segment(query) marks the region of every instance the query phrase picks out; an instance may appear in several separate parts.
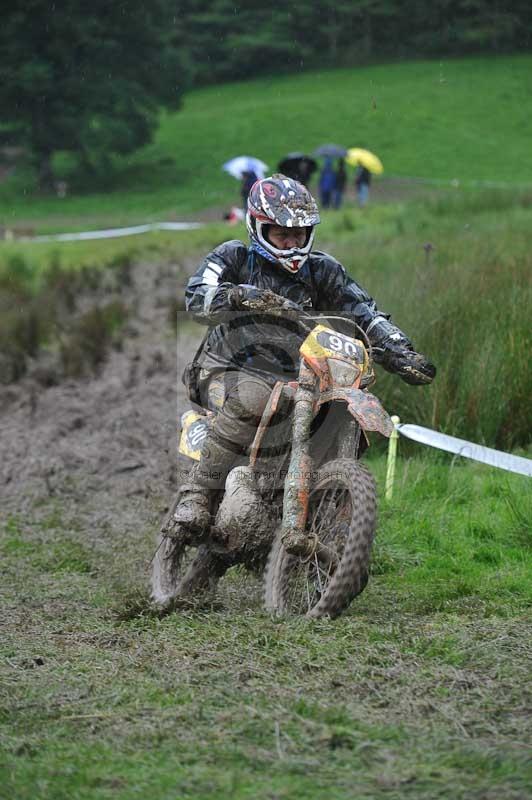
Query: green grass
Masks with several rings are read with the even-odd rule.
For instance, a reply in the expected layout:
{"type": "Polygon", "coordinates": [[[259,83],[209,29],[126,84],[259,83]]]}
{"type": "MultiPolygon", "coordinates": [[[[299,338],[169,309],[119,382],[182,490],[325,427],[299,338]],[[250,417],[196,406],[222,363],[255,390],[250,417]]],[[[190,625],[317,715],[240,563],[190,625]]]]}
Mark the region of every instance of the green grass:
{"type": "Polygon", "coordinates": [[[153,232],[125,239],[121,238],[116,239],[60,243],[56,242],[32,243],[17,242],[1,243],[0,248],[0,280],[14,278],[33,289],[38,290],[46,273],[57,265],[65,269],[75,271],[87,267],[106,268],[118,265],[127,260],[159,257],[170,260],[178,258],[183,259],[213,248],[227,237],[228,229],[225,224],[211,224],[200,229],[175,233],[161,232],[153,232]]]}
{"type": "Polygon", "coordinates": [[[362,216],[354,210],[329,218],[318,245],[333,253],[377,300],[380,307],[391,313],[395,322],[409,334],[417,348],[430,355],[440,372],[431,388],[411,388],[388,376],[379,376],[378,393],[389,410],[399,414],[404,422],[417,422],[478,442],[505,449],[530,444],[530,427],[525,410],[532,390],[532,375],[527,365],[532,341],[527,309],[532,305],[531,264],[529,245],[532,216],[530,197],[491,191],[479,194],[465,194],[398,206],[375,206],[362,216]],[[428,253],[425,248],[427,242],[433,249],[428,253]]]}
{"type": "Polygon", "coordinates": [[[365,146],[381,155],[387,175],[410,176],[464,183],[475,181],[532,184],[532,168],[529,157],[532,121],[528,110],[532,93],[532,56],[522,55],[513,57],[481,58],[418,62],[318,72],[206,88],[189,93],[180,113],[164,115],[154,143],[130,158],[116,161],[117,171],[90,194],[75,194],[65,199],[39,197],[34,193],[31,175],[24,171],[0,188],[0,220],[7,225],[28,224],[43,230],[65,230],[189,215],[204,207],[227,207],[238,200],[238,182],[221,172],[221,163],[242,152],[258,156],[274,168],[281,157],[292,150],[310,151],[323,142],[335,140],[347,146],[365,146]]]}
{"type": "MultiPolygon", "coordinates": [[[[527,613],[531,580],[530,543],[512,507],[524,516],[532,510],[530,487],[525,479],[477,466],[421,457],[400,460],[394,503],[383,505],[372,579],[368,588],[346,616],[334,622],[271,618],[260,610],[258,587],[237,572],[227,579],[220,604],[210,609],[191,609],[159,619],[127,612],[134,597],[140,609],[151,539],[149,532],[125,532],[117,539],[87,539],[57,500],[22,518],[11,518],[2,537],[3,605],[0,797],[26,799],[125,798],[294,798],[447,798],[451,787],[454,798],[525,797],[532,777],[527,770],[527,613]]],[[[382,485],[384,460],[375,455],[370,462],[382,485]]]]}
{"type": "MultiPolygon", "coordinates": [[[[430,612],[441,611],[485,614],[501,606],[501,600],[518,609],[531,603],[532,585],[529,580],[529,549],[532,544],[532,532],[525,520],[532,520],[532,487],[528,478],[516,478],[504,472],[477,465],[473,467],[459,459],[455,461],[443,454],[439,461],[428,457],[426,462],[403,460],[394,502],[385,505],[381,515],[381,524],[385,531],[382,543],[378,543],[374,568],[377,573],[384,575],[409,610],[430,612]]],[[[378,461],[377,473],[384,466],[378,461]]],[[[404,439],[398,447],[404,450],[404,439]]]]}

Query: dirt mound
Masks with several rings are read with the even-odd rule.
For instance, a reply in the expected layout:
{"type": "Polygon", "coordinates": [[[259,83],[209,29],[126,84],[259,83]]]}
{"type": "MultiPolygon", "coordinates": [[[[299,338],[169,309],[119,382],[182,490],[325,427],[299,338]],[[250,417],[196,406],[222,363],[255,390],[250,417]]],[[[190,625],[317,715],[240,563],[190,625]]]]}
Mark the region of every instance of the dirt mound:
{"type": "Polygon", "coordinates": [[[131,282],[125,291],[124,303],[133,310],[124,328],[120,349],[111,350],[97,377],[67,380],[45,389],[36,379],[39,365],[20,382],[0,387],[0,436],[2,455],[0,462],[1,515],[37,524],[54,508],[61,517],[61,528],[77,532],[75,536],[103,549],[111,531],[151,542],[157,523],[176,485],[176,420],[185,403],[181,381],[181,363],[193,346],[193,334],[179,337],[179,348],[168,312],[185,280],[182,270],[174,265],[141,265],[133,266],[131,282]]]}

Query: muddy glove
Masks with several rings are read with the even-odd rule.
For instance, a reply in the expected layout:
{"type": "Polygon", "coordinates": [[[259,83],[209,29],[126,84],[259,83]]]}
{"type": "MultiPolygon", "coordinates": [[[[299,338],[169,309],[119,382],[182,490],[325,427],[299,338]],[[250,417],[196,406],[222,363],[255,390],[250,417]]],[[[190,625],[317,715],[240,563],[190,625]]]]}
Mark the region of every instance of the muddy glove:
{"type": "Polygon", "coordinates": [[[413,385],[430,384],[436,375],[436,367],[422,354],[417,352],[412,349],[403,349],[395,345],[392,347],[386,347],[383,360],[380,362],[387,371],[397,374],[407,383],[413,385]]]}
{"type": "Polygon", "coordinates": [[[228,297],[231,307],[238,310],[248,309],[252,309],[256,307],[262,307],[264,304],[264,295],[267,290],[261,289],[251,285],[246,284],[242,284],[233,287],[228,290],[228,297]]]}
{"type": "Polygon", "coordinates": [[[436,374],[436,368],[425,356],[415,351],[411,342],[402,331],[383,317],[377,317],[368,327],[366,332],[372,345],[374,360],[390,372],[398,375],[407,383],[413,385],[419,385],[431,383],[436,374]]]}
{"type": "Polygon", "coordinates": [[[275,293],[268,289],[261,289],[251,285],[245,284],[241,284],[229,290],[229,302],[234,309],[241,310],[274,311],[278,312],[280,316],[285,316],[291,318],[299,316],[303,310],[299,305],[275,293]]]}

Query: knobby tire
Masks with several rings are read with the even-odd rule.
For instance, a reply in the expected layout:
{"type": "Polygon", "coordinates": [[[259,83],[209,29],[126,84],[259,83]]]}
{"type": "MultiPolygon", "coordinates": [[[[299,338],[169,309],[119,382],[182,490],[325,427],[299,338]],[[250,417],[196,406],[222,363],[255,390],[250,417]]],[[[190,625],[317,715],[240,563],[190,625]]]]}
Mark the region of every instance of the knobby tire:
{"type": "Polygon", "coordinates": [[[287,554],[281,540],[281,528],[277,531],[268,560],[265,575],[265,605],[268,610],[282,614],[305,614],[309,618],[336,617],[346,610],[354,598],[361,593],[367,584],[371,552],[376,526],[376,490],[373,476],[364,465],[349,459],[335,459],[321,467],[310,494],[307,530],[309,534],[315,533],[321,541],[336,552],[339,561],[333,572],[323,568],[316,556],[307,559],[287,554]]]}

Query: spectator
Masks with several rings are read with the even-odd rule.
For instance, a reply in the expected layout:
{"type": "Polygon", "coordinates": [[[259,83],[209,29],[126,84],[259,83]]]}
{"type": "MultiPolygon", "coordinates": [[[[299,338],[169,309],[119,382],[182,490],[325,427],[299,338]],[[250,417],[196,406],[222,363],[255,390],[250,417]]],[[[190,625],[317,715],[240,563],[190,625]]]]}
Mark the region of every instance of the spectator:
{"type": "Polygon", "coordinates": [[[355,178],[355,184],[358,203],[360,207],[364,207],[367,203],[369,198],[369,188],[371,181],[371,173],[366,167],[361,164],[359,164],[356,169],[355,178]]]}
{"type": "Polygon", "coordinates": [[[319,183],[319,188],[321,204],[323,208],[328,208],[331,206],[331,202],[336,185],[336,174],[333,167],[332,161],[330,158],[326,158],[323,169],[320,174],[319,183]]]}
{"type": "Polygon", "coordinates": [[[244,171],[242,175],[241,194],[244,212],[245,214],[247,210],[247,202],[249,193],[251,188],[258,179],[258,177],[254,171],[244,171]]]}
{"type": "Polygon", "coordinates": [[[303,159],[299,162],[296,179],[300,182],[305,186],[308,186],[313,172],[315,171],[316,165],[314,161],[303,159]]]}
{"type": "Polygon", "coordinates": [[[343,195],[345,188],[347,177],[345,162],[344,158],[339,158],[337,167],[335,175],[336,175],[335,187],[333,193],[333,206],[335,209],[339,209],[342,203],[343,195]]]}

